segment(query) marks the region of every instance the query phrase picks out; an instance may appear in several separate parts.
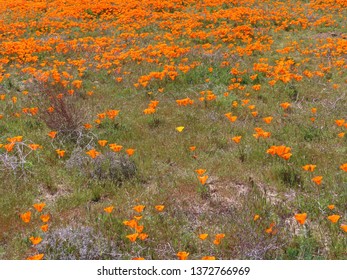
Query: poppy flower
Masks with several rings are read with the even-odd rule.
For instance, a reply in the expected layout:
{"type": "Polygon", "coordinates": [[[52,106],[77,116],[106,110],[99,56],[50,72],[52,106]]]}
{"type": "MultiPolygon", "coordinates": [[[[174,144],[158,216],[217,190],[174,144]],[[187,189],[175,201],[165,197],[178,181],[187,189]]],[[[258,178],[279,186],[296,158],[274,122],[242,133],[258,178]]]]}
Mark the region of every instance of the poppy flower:
{"type": "Polygon", "coordinates": [[[302,226],[305,222],[307,217],[307,213],[297,213],[299,214],[295,214],[295,218],[302,226]]]}
{"type": "Polygon", "coordinates": [[[275,230],[274,232],[273,228],[275,225],[274,221],[273,223],[270,224],[269,228],[268,228],[264,231],[269,234],[274,234],[275,230]]]}
{"type": "Polygon", "coordinates": [[[217,259],[213,256],[204,256],[200,259],[203,260],[214,260],[217,259]]]}
{"type": "Polygon", "coordinates": [[[347,163],[345,163],[341,165],[340,168],[342,170],[346,172],[347,172],[347,163]]]}
{"type": "Polygon", "coordinates": [[[317,110],[317,108],[311,108],[311,112],[314,114],[316,114],[317,110]]]}
{"type": "Polygon", "coordinates": [[[196,150],[196,146],[191,146],[189,147],[190,151],[195,151],[196,150]]]}
{"type": "Polygon", "coordinates": [[[221,239],[220,240],[224,238],[225,236],[226,235],[222,233],[220,234],[216,234],[215,238],[217,239],[221,239]]]}
{"type": "Polygon", "coordinates": [[[257,117],[258,116],[258,112],[256,111],[255,111],[251,112],[251,113],[253,117],[257,117]]]}
{"type": "Polygon", "coordinates": [[[208,178],[208,175],[204,175],[206,176],[199,176],[198,178],[201,184],[204,185],[206,182],[208,178]]]}
{"type": "Polygon", "coordinates": [[[233,141],[238,144],[239,143],[240,143],[242,136],[236,136],[232,138],[231,137],[232,141],[233,141]]]}
{"type": "Polygon", "coordinates": [[[27,260],[39,260],[43,259],[44,255],[45,254],[36,254],[38,255],[34,255],[27,258],[27,260]]]}
{"type": "Polygon", "coordinates": [[[38,144],[29,144],[28,147],[29,145],[30,149],[35,151],[36,150],[40,148],[43,148],[38,144]]]}
{"type": "Polygon", "coordinates": [[[30,222],[31,216],[31,211],[29,211],[25,213],[20,215],[20,216],[23,221],[23,222],[28,223],[30,222]]]}
{"type": "Polygon", "coordinates": [[[114,143],[113,144],[109,144],[111,150],[113,150],[115,152],[120,152],[122,150],[123,146],[122,145],[118,145],[114,143]]]}
{"type": "Polygon", "coordinates": [[[162,212],[163,211],[165,206],[163,205],[156,205],[155,208],[158,212],[162,212]]]}
{"type": "Polygon", "coordinates": [[[125,151],[129,157],[133,155],[135,151],[135,149],[132,149],[130,148],[125,151]]]}
{"type": "Polygon", "coordinates": [[[213,242],[213,244],[218,245],[220,245],[221,241],[220,239],[215,239],[213,242]]]}
{"type": "Polygon", "coordinates": [[[94,159],[95,158],[100,155],[100,152],[99,152],[94,149],[92,149],[86,152],[86,154],[90,156],[90,157],[94,159]]]}
{"type": "Polygon", "coordinates": [[[134,206],[133,209],[134,210],[139,213],[140,213],[144,210],[145,206],[143,205],[136,205],[138,206],[134,206]]]}
{"type": "Polygon", "coordinates": [[[178,132],[182,132],[184,130],[184,126],[178,126],[180,127],[176,127],[176,129],[178,132]]]}
{"type": "Polygon", "coordinates": [[[286,110],[287,109],[291,106],[291,104],[287,102],[283,102],[285,103],[281,103],[280,105],[282,108],[286,110]]]}
{"type": "Polygon", "coordinates": [[[200,234],[199,237],[201,240],[205,240],[208,236],[208,234],[206,233],[202,234],[200,234]]]}
{"type": "Polygon", "coordinates": [[[137,221],[134,219],[130,220],[123,221],[123,224],[130,227],[131,228],[135,228],[137,225],[137,221]]]}
{"type": "Polygon", "coordinates": [[[57,131],[52,131],[48,133],[48,136],[53,139],[56,137],[57,133],[57,131]]]}
{"type": "Polygon", "coordinates": [[[273,118],[274,117],[269,116],[271,117],[267,117],[263,118],[263,121],[268,124],[270,124],[272,122],[273,118]]]}
{"type": "Polygon", "coordinates": [[[187,260],[187,259],[189,255],[189,253],[184,251],[181,251],[177,253],[177,258],[178,256],[179,260],[187,260]]]}
{"type": "Polygon", "coordinates": [[[347,224],[341,224],[340,228],[345,232],[347,232],[347,224]]]}
{"type": "Polygon", "coordinates": [[[148,234],[144,233],[140,233],[138,236],[139,239],[144,240],[148,238],[148,234]]]}
{"type": "Polygon", "coordinates": [[[198,169],[194,171],[196,172],[196,173],[201,176],[202,175],[206,172],[206,169],[198,169]]]}
{"type": "Polygon", "coordinates": [[[231,122],[235,122],[237,120],[237,116],[233,116],[231,112],[224,114],[229,120],[231,122]]]}
{"type": "Polygon", "coordinates": [[[56,152],[57,153],[59,158],[65,157],[64,156],[65,154],[65,150],[63,150],[57,149],[56,152]]]}
{"type": "Polygon", "coordinates": [[[144,229],[144,226],[142,225],[137,225],[135,228],[135,229],[137,233],[141,233],[144,229]]]}
{"type": "Polygon", "coordinates": [[[85,128],[86,129],[91,129],[92,127],[92,125],[88,123],[87,123],[83,125],[85,128]]]}
{"type": "Polygon", "coordinates": [[[110,206],[105,208],[104,209],[105,212],[110,214],[113,210],[114,208],[114,206],[110,206]]]}
{"type": "Polygon", "coordinates": [[[335,124],[338,126],[342,126],[345,122],[345,120],[343,119],[337,119],[339,120],[335,120],[335,124]]]}
{"type": "Polygon", "coordinates": [[[33,243],[31,244],[35,245],[39,244],[42,240],[42,238],[40,237],[32,237],[34,236],[30,237],[29,240],[33,243]]]}
{"type": "Polygon", "coordinates": [[[107,144],[108,141],[106,140],[98,140],[98,144],[103,147],[107,144]]]}
{"type": "Polygon", "coordinates": [[[341,216],[339,215],[333,215],[326,217],[333,223],[337,223],[341,216]]]}
{"type": "Polygon", "coordinates": [[[145,258],[141,257],[136,257],[132,258],[132,260],[145,260],[145,258]]]}
{"type": "Polygon", "coordinates": [[[39,204],[34,204],[33,207],[39,212],[41,212],[46,205],[45,203],[37,203],[39,204]]]}
{"type": "Polygon", "coordinates": [[[47,232],[48,230],[48,224],[44,224],[46,225],[43,225],[40,227],[43,232],[47,232]]]}
{"type": "Polygon", "coordinates": [[[134,233],[134,234],[127,235],[126,238],[128,238],[131,242],[135,242],[139,234],[138,233],[134,233]]]}
{"type": "Polygon", "coordinates": [[[48,214],[44,214],[46,215],[41,215],[40,218],[43,223],[45,223],[49,221],[50,219],[50,215],[48,214]]]}
{"type": "Polygon", "coordinates": [[[335,205],[331,204],[332,205],[328,205],[328,209],[333,210],[335,207],[335,205]]]}
{"type": "Polygon", "coordinates": [[[253,221],[257,221],[260,217],[260,215],[256,214],[255,216],[254,214],[253,221]]]}
{"type": "Polygon", "coordinates": [[[321,176],[317,176],[311,179],[311,182],[312,180],[315,184],[320,185],[322,182],[323,177],[321,176]]]}
{"type": "Polygon", "coordinates": [[[316,167],[316,165],[309,164],[301,167],[306,171],[308,171],[313,172],[316,167]]]}
{"type": "Polygon", "coordinates": [[[345,135],[345,133],[343,132],[339,133],[338,132],[338,137],[341,138],[343,138],[345,135]]]}

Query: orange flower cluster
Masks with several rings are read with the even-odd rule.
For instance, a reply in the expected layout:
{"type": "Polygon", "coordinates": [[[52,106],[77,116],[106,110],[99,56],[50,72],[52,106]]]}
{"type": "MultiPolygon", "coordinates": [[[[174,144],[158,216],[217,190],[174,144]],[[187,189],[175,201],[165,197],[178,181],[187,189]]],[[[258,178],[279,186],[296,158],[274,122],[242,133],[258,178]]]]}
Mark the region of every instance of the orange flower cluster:
{"type": "MultiPolygon", "coordinates": [[[[48,231],[48,224],[47,224],[50,219],[50,215],[48,214],[40,214],[40,219],[44,224],[40,226],[41,231],[46,232],[48,231]]],[[[28,211],[20,215],[21,220],[28,225],[31,221],[32,215],[32,211],[28,211]]],[[[39,213],[41,213],[46,206],[46,203],[34,203],[33,208],[39,213]]],[[[40,236],[31,236],[29,239],[34,247],[36,245],[40,243],[41,243],[42,239],[40,236]]],[[[39,260],[43,258],[45,254],[39,254],[28,257],[27,260],[39,260]]]]}
{"type": "Polygon", "coordinates": [[[289,158],[293,155],[289,152],[291,152],[291,148],[283,145],[281,146],[271,146],[267,151],[267,153],[272,155],[276,155],[286,160],[291,159],[289,158]]]}

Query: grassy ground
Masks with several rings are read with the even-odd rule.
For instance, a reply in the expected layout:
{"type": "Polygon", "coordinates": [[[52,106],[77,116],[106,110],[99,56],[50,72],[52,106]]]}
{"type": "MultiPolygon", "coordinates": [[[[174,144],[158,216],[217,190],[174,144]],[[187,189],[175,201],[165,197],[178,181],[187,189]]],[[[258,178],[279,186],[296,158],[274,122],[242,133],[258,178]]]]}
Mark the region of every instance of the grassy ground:
{"type": "Polygon", "coordinates": [[[176,259],[178,251],[189,253],[188,259],[200,259],[206,255],[220,259],[346,259],[347,245],[347,166],[347,123],[346,70],[347,64],[346,1],[222,1],[110,1],[86,1],[78,5],[73,1],[36,1],[1,1],[0,74],[0,169],[0,259],[21,259],[40,254],[46,259],[69,258],[107,259],[114,258],[176,259]],[[41,230],[40,214],[49,214],[48,231],[41,230]],[[271,155],[271,146],[288,146],[287,152],[271,155]],[[42,237],[42,242],[34,246],[29,237],[42,237]],[[41,213],[32,207],[38,203],[46,203],[41,213]],[[25,223],[22,214],[31,211],[30,222],[25,223]],[[304,170],[303,165],[317,165],[312,172],[304,170]],[[99,154],[94,158],[85,153],[95,149],[99,154]],[[114,143],[122,146],[119,152],[110,149],[114,143]],[[177,100],[189,98],[186,105],[179,106],[177,100]],[[144,211],[132,209],[138,205],[145,205],[144,211]],[[70,243],[58,237],[63,231],[70,243]],[[205,233],[209,235],[204,241],[198,236],[205,233]],[[308,214],[303,221],[297,214],[308,214]],[[54,138],[47,135],[52,131],[57,132],[54,138]],[[114,206],[110,214],[104,208],[114,206]],[[151,114],[144,114],[149,107],[151,114]],[[135,149],[133,156],[128,149],[135,149]]]}

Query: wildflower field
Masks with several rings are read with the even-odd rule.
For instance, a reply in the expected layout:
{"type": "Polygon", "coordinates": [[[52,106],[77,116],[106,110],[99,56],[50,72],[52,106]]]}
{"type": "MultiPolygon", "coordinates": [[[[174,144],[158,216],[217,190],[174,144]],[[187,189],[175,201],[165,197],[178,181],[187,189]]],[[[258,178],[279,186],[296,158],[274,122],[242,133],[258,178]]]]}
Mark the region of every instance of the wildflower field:
{"type": "Polygon", "coordinates": [[[336,259],[347,259],[347,0],[125,0],[0,0],[0,259],[336,259]]]}

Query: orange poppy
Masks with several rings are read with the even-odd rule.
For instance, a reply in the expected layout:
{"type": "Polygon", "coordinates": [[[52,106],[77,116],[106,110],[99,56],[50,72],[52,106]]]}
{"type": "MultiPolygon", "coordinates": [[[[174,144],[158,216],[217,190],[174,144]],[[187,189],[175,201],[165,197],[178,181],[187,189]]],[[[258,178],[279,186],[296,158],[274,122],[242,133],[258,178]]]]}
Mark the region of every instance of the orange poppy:
{"type": "Polygon", "coordinates": [[[322,182],[323,176],[317,176],[311,179],[311,182],[312,180],[315,184],[320,185],[322,182]]]}
{"type": "Polygon", "coordinates": [[[206,172],[206,169],[198,169],[194,171],[196,172],[196,173],[201,176],[202,175],[206,172]]]}
{"type": "Polygon", "coordinates": [[[316,165],[309,164],[301,167],[306,171],[308,171],[313,172],[316,167],[316,165]]]}
{"type": "Polygon", "coordinates": [[[337,223],[341,216],[339,215],[333,215],[326,217],[333,223],[337,223]]]}
{"type": "Polygon", "coordinates": [[[40,227],[43,232],[47,232],[48,230],[48,224],[44,224],[46,225],[43,225],[40,227]]]}
{"type": "Polygon", "coordinates": [[[86,154],[90,156],[90,157],[94,159],[95,158],[100,155],[100,152],[99,152],[94,149],[92,149],[86,152],[86,154]]]}
{"type": "Polygon", "coordinates": [[[165,206],[163,205],[156,205],[155,208],[158,212],[162,212],[163,211],[165,206]]]}
{"type": "Polygon", "coordinates": [[[42,240],[42,238],[40,237],[32,237],[34,236],[30,237],[29,240],[33,243],[31,244],[35,245],[39,244],[42,240]]]}
{"type": "Polygon", "coordinates": [[[290,103],[286,102],[282,103],[279,105],[284,109],[286,109],[290,107],[292,105],[290,103]]]}
{"type": "Polygon", "coordinates": [[[60,158],[64,157],[65,153],[65,151],[63,150],[57,149],[56,152],[58,154],[59,158],[60,158]]]}
{"type": "Polygon", "coordinates": [[[303,213],[299,214],[300,213],[296,214],[295,213],[295,218],[302,226],[305,222],[307,217],[307,213],[303,213]]]}
{"type": "Polygon", "coordinates": [[[213,256],[204,256],[200,259],[203,260],[214,260],[217,259],[213,256]]]}
{"type": "Polygon", "coordinates": [[[107,144],[108,141],[106,140],[98,140],[98,144],[103,147],[107,144]]]}
{"type": "Polygon", "coordinates": [[[198,178],[201,184],[204,185],[206,182],[208,178],[208,175],[204,175],[206,176],[199,176],[198,178]]]}
{"type": "Polygon", "coordinates": [[[41,212],[46,205],[45,203],[37,203],[39,204],[34,204],[33,207],[39,212],[41,212]]]}
{"type": "Polygon", "coordinates": [[[272,122],[273,118],[274,117],[269,116],[271,117],[267,117],[263,118],[263,121],[268,124],[270,124],[272,122]]]}
{"type": "Polygon", "coordinates": [[[88,123],[87,123],[85,124],[84,125],[85,129],[91,129],[92,127],[92,125],[88,123]]]}
{"type": "Polygon", "coordinates": [[[144,226],[142,225],[137,225],[135,228],[135,229],[137,233],[141,233],[144,229],[144,226]]]}
{"type": "Polygon", "coordinates": [[[139,239],[144,240],[148,238],[148,234],[144,233],[140,233],[138,236],[139,239]]]}
{"type": "Polygon", "coordinates": [[[50,215],[48,214],[44,214],[46,215],[41,215],[40,218],[43,223],[47,223],[50,219],[50,215]]]}
{"type": "Polygon", "coordinates": [[[195,151],[196,150],[196,146],[191,146],[189,147],[190,151],[195,151]]]}
{"type": "Polygon", "coordinates": [[[343,119],[338,119],[340,120],[335,120],[335,124],[338,126],[342,126],[345,122],[345,120],[343,119]]]}
{"type": "Polygon", "coordinates": [[[208,236],[208,234],[206,233],[202,234],[200,234],[199,237],[201,240],[205,240],[208,236]]]}
{"type": "Polygon", "coordinates": [[[25,213],[20,215],[20,216],[23,221],[23,222],[28,223],[30,222],[31,216],[31,211],[29,211],[25,213]]]}
{"type": "Polygon", "coordinates": [[[213,242],[213,244],[218,245],[220,245],[221,241],[221,239],[215,239],[213,242]]]}
{"type": "Polygon", "coordinates": [[[110,206],[105,208],[104,209],[105,212],[110,214],[113,210],[114,208],[114,206],[110,206]]]}
{"type": "Polygon", "coordinates": [[[242,136],[236,136],[232,138],[231,137],[232,141],[233,141],[238,144],[241,140],[242,136]]]}
{"type": "Polygon", "coordinates": [[[38,255],[34,255],[27,258],[27,260],[39,260],[43,259],[44,255],[45,254],[36,254],[38,255]]]}
{"type": "Polygon", "coordinates": [[[254,214],[253,221],[257,221],[260,217],[260,215],[256,214],[255,216],[254,214]]]}
{"type": "Polygon", "coordinates": [[[130,220],[123,221],[123,224],[130,227],[131,228],[135,228],[137,225],[137,221],[134,219],[130,220]]]}
{"type": "Polygon", "coordinates": [[[331,204],[332,205],[328,205],[328,209],[333,210],[335,207],[335,205],[331,204]]]}
{"type": "Polygon", "coordinates": [[[113,144],[109,144],[111,150],[113,150],[115,152],[120,152],[122,150],[123,146],[122,145],[118,145],[114,143],[113,144]]]}
{"type": "Polygon", "coordinates": [[[48,133],[48,136],[53,139],[56,137],[57,133],[57,131],[52,131],[48,133]]]}
{"type": "Polygon", "coordinates": [[[36,150],[39,148],[41,148],[43,147],[38,144],[29,144],[28,147],[29,145],[30,149],[35,151],[36,150]]]}
{"type": "Polygon", "coordinates": [[[133,209],[134,210],[139,213],[140,213],[144,210],[145,206],[143,205],[136,205],[138,206],[134,206],[133,209]]]}
{"type": "Polygon", "coordinates": [[[178,256],[179,260],[187,260],[189,255],[189,253],[184,251],[181,251],[177,253],[177,258],[178,256]]]}
{"type": "Polygon", "coordinates": [[[347,163],[345,163],[341,165],[340,168],[342,170],[346,172],[347,172],[347,163]]]}
{"type": "Polygon", "coordinates": [[[137,233],[133,233],[135,234],[127,235],[126,238],[128,238],[131,242],[135,242],[139,234],[137,233]]]}
{"type": "Polygon", "coordinates": [[[347,224],[341,224],[340,228],[345,232],[347,232],[347,224]]]}
{"type": "Polygon", "coordinates": [[[226,235],[222,233],[220,234],[216,234],[215,238],[220,240],[224,238],[225,236],[226,235]]]}
{"type": "Polygon", "coordinates": [[[135,151],[135,149],[132,149],[130,148],[125,151],[129,157],[133,155],[135,151]]]}
{"type": "Polygon", "coordinates": [[[132,258],[132,260],[145,260],[145,258],[141,257],[136,257],[132,258]]]}
{"type": "Polygon", "coordinates": [[[343,132],[339,133],[338,132],[338,137],[341,138],[343,138],[345,135],[345,133],[343,132]]]}

